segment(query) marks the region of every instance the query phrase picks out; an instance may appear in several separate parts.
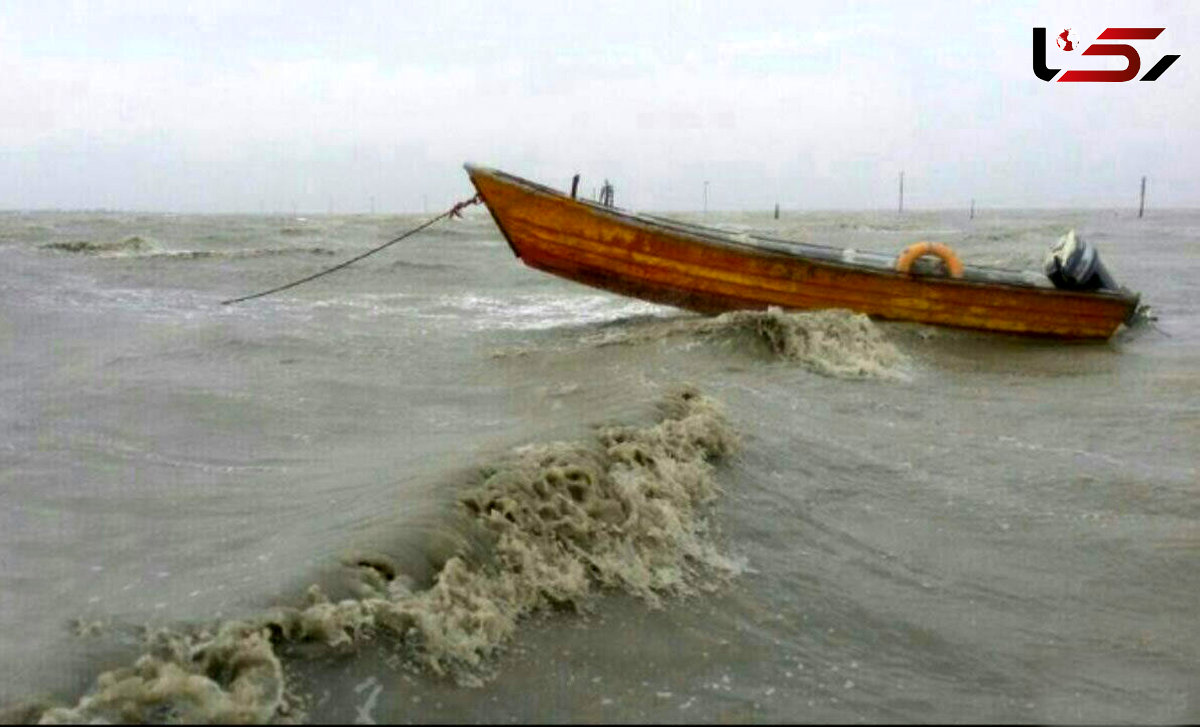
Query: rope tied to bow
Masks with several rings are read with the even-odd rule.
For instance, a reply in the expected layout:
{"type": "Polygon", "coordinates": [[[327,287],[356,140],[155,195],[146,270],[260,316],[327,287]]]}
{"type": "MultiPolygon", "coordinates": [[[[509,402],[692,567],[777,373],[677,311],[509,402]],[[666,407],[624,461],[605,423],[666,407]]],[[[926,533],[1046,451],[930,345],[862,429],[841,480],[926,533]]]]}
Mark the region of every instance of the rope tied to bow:
{"type": "Polygon", "coordinates": [[[482,197],[477,194],[471,198],[458,202],[448,210],[432,218],[412,229],[374,248],[332,267],[292,282],[264,291],[232,299],[222,301],[222,305],[228,305],[262,297],[289,289],[342,269],[403,240],[431,226],[442,219],[455,218],[462,218],[461,212],[466,208],[482,202],[482,197]]]}

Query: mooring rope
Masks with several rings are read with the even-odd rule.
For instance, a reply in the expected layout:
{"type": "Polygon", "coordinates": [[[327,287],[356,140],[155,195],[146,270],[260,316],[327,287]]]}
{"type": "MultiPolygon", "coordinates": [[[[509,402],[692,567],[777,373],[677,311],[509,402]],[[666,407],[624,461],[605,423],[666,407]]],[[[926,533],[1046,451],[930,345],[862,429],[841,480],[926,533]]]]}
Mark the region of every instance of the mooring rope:
{"type": "Polygon", "coordinates": [[[482,202],[482,197],[478,194],[471,198],[457,203],[447,211],[432,218],[418,226],[368,251],[332,267],[298,280],[264,291],[237,298],[222,301],[222,305],[228,305],[262,297],[288,289],[292,288],[347,267],[352,264],[395,244],[445,218],[461,217],[461,211],[465,208],[482,202]]]}

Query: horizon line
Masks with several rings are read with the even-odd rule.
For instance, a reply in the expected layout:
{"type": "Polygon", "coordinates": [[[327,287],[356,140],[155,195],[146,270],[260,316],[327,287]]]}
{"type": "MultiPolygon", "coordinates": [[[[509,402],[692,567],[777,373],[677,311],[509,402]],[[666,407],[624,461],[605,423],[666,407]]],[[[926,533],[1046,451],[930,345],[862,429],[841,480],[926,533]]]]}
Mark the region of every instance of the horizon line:
{"type": "MultiPolygon", "coordinates": [[[[33,207],[29,208],[0,208],[0,215],[64,213],[171,215],[208,216],[287,217],[373,217],[434,215],[438,212],[424,211],[353,211],[341,212],[294,210],[261,211],[239,210],[195,211],[164,209],[92,207],[33,207]]],[[[970,205],[959,207],[924,207],[906,208],[904,212],[899,212],[893,207],[854,208],[848,207],[779,208],[780,213],[800,214],[837,212],[848,213],[889,213],[897,217],[913,214],[955,212],[969,212],[970,205]]],[[[983,206],[975,205],[975,216],[979,217],[981,211],[1003,212],[1022,211],[1129,211],[1136,214],[1139,208],[1133,206],[983,206]]],[[[774,207],[752,208],[689,209],[638,209],[616,206],[615,209],[630,212],[660,213],[699,215],[710,214],[751,213],[774,214],[774,207]]],[[[1152,208],[1159,212],[1177,212],[1200,211],[1199,206],[1166,206],[1152,208]]]]}

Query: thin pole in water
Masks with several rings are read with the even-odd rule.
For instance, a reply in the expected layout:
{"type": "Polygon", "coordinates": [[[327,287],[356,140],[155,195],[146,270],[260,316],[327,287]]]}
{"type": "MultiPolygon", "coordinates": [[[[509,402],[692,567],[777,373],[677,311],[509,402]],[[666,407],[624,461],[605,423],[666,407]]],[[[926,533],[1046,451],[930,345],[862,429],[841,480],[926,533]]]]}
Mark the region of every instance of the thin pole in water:
{"type": "Polygon", "coordinates": [[[899,176],[899,194],[898,213],[903,214],[904,190],[904,171],[901,169],[899,176]]]}
{"type": "Polygon", "coordinates": [[[975,201],[972,197],[970,207],[970,212],[969,219],[973,219],[975,215],[975,201]]]}
{"type": "Polygon", "coordinates": [[[704,181],[703,194],[703,213],[707,216],[708,206],[708,193],[709,181],[704,181]]]}
{"type": "Polygon", "coordinates": [[[1141,187],[1139,209],[1138,218],[1143,218],[1145,202],[1146,180],[1147,179],[1144,174],[1141,179],[1141,187]]]}

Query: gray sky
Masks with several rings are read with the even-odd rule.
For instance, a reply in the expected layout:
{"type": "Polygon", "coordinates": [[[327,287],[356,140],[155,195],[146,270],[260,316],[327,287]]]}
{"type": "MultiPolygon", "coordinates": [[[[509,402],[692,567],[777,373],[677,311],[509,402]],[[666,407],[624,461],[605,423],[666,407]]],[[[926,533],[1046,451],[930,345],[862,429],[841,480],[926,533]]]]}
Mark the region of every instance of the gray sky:
{"type": "MultiPolygon", "coordinates": [[[[1139,176],[1147,174],[1152,205],[1200,207],[1200,26],[1187,2],[865,3],[638,1],[459,2],[336,2],[10,0],[0,12],[0,208],[110,208],[185,211],[369,211],[437,211],[472,192],[460,165],[470,159],[562,188],[578,170],[587,194],[607,177],[615,183],[618,205],[646,209],[698,209],[706,179],[713,209],[887,208],[895,204],[897,172],[905,169],[907,207],[965,207],[973,196],[980,206],[1136,206],[1139,176]],[[1107,26],[1167,27],[1158,40],[1137,42],[1144,72],[1166,52],[1183,56],[1157,83],[1044,83],[1031,72],[1031,29],[1045,25],[1051,38],[1068,26],[1084,48],[1107,26]]],[[[1060,52],[1052,41],[1047,52],[1052,68],[1122,68],[1125,62],[1060,52]]]]}

